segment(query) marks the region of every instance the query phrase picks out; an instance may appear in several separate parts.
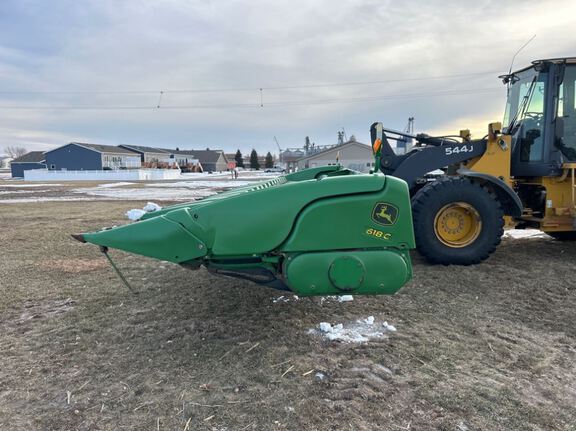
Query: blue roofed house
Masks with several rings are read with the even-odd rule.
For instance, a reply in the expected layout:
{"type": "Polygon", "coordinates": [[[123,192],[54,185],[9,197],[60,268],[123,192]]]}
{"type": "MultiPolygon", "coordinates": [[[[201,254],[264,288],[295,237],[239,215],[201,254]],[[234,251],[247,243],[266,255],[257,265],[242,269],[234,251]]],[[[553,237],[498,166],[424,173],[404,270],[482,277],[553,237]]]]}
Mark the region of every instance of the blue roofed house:
{"type": "Polygon", "coordinates": [[[76,171],[85,170],[105,170],[141,168],[141,155],[138,153],[129,149],[115,146],[73,142],[44,153],[46,165],[49,170],[72,170],[76,171]]]}
{"type": "Polygon", "coordinates": [[[11,167],[11,174],[13,178],[24,178],[24,170],[42,169],[46,169],[45,156],[43,151],[32,151],[22,156],[12,160],[10,167],[11,167]]]}

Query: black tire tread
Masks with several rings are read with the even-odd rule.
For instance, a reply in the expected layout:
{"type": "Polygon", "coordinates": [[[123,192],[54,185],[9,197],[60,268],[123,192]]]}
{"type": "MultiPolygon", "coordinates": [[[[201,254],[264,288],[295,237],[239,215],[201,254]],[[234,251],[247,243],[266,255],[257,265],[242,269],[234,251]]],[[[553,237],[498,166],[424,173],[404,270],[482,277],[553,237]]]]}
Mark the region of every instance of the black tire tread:
{"type": "Polygon", "coordinates": [[[489,257],[495,250],[500,243],[503,234],[504,222],[504,213],[496,195],[487,188],[476,182],[464,177],[456,176],[441,178],[423,187],[416,193],[412,199],[412,211],[414,222],[414,231],[418,251],[431,263],[447,265],[451,264],[470,265],[479,263],[489,257]],[[420,216],[427,211],[432,200],[447,189],[456,187],[466,189],[470,189],[470,193],[481,193],[486,194],[493,204],[494,220],[497,224],[497,231],[490,240],[489,244],[473,255],[463,259],[454,259],[438,253],[424,238],[424,232],[419,231],[421,228],[418,222],[420,216]]]}

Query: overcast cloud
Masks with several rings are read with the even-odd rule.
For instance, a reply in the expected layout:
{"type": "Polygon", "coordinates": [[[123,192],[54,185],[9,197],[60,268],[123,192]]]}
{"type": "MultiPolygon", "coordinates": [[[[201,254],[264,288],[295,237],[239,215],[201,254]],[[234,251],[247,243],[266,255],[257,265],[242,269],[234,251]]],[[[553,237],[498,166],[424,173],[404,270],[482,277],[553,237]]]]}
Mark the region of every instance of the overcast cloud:
{"type": "Polygon", "coordinates": [[[1,0],[0,7],[0,146],[23,145],[30,149],[45,149],[75,141],[116,144],[124,143],[183,148],[221,148],[227,151],[275,151],[274,135],[283,148],[303,145],[305,135],[318,144],[333,144],[341,127],[364,143],[368,141],[368,128],[373,121],[382,121],[391,128],[403,129],[409,116],[415,116],[417,131],[454,132],[467,126],[482,135],[488,122],[501,120],[506,90],[495,76],[508,70],[513,53],[534,34],[538,36],[515,60],[519,68],[534,59],[575,55],[574,26],[576,7],[573,1],[400,1],[347,0],[293,1],[93,0],[1,0]],[[311,86],[321,84],[380,81],[474,73],[485,74],[447,79],[410,80],[361,85],[311,86]],[[117,107],[150,108],[158,105],[160,90],[164,90],[159,109],[108,109],[117,107]],[[169,90],[224,90],[229,91],[173,93],[169,90]],[[52,109],[56,107],[102,107],[107,109],[52,109]]]}

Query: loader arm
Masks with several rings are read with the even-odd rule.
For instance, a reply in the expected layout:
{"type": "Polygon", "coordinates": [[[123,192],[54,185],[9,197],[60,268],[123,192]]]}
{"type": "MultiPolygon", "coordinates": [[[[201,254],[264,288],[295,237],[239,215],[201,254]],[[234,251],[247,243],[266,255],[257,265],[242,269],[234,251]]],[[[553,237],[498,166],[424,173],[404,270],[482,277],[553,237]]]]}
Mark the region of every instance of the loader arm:
{"type": "Polygon", "coordinates": [[[383,128],[381,123],[374,123],[371,128],[372,146],[378,139],[382,142],[380,146],[379,168],[385,174],[400,178],[407,182],[411,190],[416,184],[417,179],[432,171],[452,165],[458,164],[485,154],[487,141],[483,139],[458,142],[452,139],[432,137],[424,134],[414,135],[383,128]],[[403,155],[396,155],[388,139],[397,139],[393,135],[414,138],[417,142],[418,147],[403,155]]]}

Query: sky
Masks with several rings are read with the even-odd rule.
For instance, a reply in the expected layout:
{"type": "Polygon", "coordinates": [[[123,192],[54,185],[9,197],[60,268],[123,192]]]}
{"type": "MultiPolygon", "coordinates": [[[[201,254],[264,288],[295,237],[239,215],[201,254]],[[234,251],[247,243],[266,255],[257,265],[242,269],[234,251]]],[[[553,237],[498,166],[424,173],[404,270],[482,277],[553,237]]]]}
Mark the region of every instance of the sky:
{"type": "Polygon", "coordinates": [[[115,145],[126,144],[186,149],[218,149],[247,152],[254,148],[260,153],[277,152],[276,139],[282,149],[303,146],[306,136],[319,145],[336,144],[339,129],[361,142],[369,143],[369,126],[376,120],[395,130],[405,128],[408,117],[415,117],[415,131],[432,134],[453,133],[469,127],[477,137],[484,135],[489,122],[502,120],[506,91],[497,76],[508,71],[514,53],[535,34],[536,38],[514,59],[517,69],[536,59],[576,55],[574,25],[576,5],[572,0],[475,0],[422,1],[362,0],[218,0],[0,0],[0,154],[4,146],[17,145],[32,150],[47,150],[73,141],[115,145]]]}

